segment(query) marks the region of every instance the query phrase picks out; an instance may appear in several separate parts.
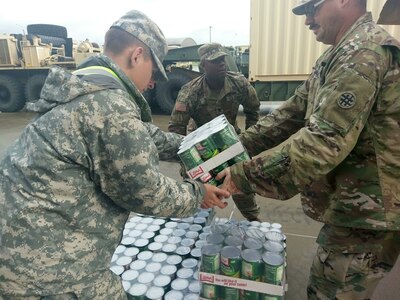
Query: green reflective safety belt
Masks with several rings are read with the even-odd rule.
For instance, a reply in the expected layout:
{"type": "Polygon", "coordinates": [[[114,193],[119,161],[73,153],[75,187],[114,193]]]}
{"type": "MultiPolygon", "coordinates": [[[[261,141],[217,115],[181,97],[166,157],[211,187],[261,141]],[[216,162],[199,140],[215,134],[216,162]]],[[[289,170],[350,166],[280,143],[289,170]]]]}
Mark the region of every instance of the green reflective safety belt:
{"type": "Polygon", "coordinates": [[[73,73],[73,74],[78,76],[80,75],[84,76],[85,75],[101,75],[110,77],[117,80],[122,84],[122,82],[114,71],[108,68],[101,66],[92,66],[84,68],[71,72],[73,73]]]}

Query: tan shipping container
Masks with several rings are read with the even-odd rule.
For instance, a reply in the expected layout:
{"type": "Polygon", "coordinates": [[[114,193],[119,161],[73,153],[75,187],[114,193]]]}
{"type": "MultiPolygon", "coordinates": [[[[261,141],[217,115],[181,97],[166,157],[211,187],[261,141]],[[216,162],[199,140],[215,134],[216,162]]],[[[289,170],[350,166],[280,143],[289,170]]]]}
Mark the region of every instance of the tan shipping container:
{"type": "MultiPolygon", "coordinates": [[[[313,32],[304,24],[305,16],[297,16],[292,13],[292,9],[299,0],[251,0],[250,45],[249,77],[250,81],[272,82],[287,81],[297,81],[306,79],[317,59],[328,46],[316,41],[313,32]]],[[[386,0],[368,0],[368,10],[372,12],[375,21],[377,20],[380,12],[386,0]]],[[[398,39],[400,39],[400,26],[383,26],[387,31],[398,39]]]]}

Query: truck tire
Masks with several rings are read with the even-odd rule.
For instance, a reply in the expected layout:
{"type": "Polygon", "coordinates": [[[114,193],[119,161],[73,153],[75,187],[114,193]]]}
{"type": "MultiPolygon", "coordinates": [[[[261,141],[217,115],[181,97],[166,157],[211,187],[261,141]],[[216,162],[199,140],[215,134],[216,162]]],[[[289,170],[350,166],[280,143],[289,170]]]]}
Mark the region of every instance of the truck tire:
{"type": "Polygon", "coordinates": [[[29,78],[26,83],[25,88],[25,97],[27,102],[37,100],[40,98],[40,93],[47,76],[43,74],[36,74],[29,78]]]}
{"type": "Polygon", "coordinates": [[[54,37],[57,37],[65,39],[67,38],[67,31],[66,27],[61,26],[57,25],[47,24],[29,24],[31,25],[27,25],[27,30],[28,34],[38,35],[42,35],[54,37]]]}
{"type": "Polygon", "coordinates": [[[157,83],[156,88],[156,101],[162,112],[166,114],[171,114],[175,104],[176,99],[181,88],[181,87],[192,79],[188,76],[186,76],[178,72],[169,72],[168,75],[168,81],[162,82],[157,83]]]}
{"type": "Polygon", "coordinates": [[[9,76],[0,75],[0,111],[5,112],[14,112],[18,111],[23,108],[25,104],[25,100],[20,84],[13,78],[9,76]]]}

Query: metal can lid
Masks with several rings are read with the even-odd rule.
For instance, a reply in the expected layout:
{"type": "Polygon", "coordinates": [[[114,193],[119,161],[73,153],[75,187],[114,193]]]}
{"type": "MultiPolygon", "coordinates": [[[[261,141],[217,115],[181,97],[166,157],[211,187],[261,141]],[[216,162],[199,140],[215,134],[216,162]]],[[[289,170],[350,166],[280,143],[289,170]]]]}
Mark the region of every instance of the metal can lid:
{"type": "Polygon", "coordinates": [[[280,266],[284,264],[284,260],[283,256],[277,253],[271,252],[265,252],[262,257],[263,261],[267,264],[273,266],[280,266]]]}
{"type": "Polygon", "coordinates": [[[193,269],[187,268],[182,268],[177,271],[177,277],[180,278],[184,279],[188,279],[192,277],[194,272],[193,269]]]}
{"type": "Polygon", "coordinates": [[[144,217],[141,221],[141,223],[148,224],[153,223],[154,219],[155,218],[149,217],[144,217]]]}
{"type": "Polygon", "coordinates": [[[160,253],[155,253],[152,258],[152,261],[161,263],[167,260],[168,256],[166,253],[162,253],[162,252],[160,253]]]}
{"type": "Polygon", "coordinates": [[[199,295],[195,293],[190,293],[185,295],[183,300],[195,300],[199,299],[199,295]]]}
{"type": "Polygon", "coordinates": [[[252,249],[245,249],[247,250],[243,250],[241,254],[242,259],[248,262],[253,263],[257,262],[261,262],[261,254],[258,250],[252,249]]]}
{"type": "Polygon", "coordinates": [[[240,258],[241,254],[241,250],[238,248],[234,246],[226,246],[222,248],[221,253],[221,257],[229,259],[236,259],[240,258]]]}
{"type": "Polygon", "coordinates": [[[139,275],[139,272],[136,270],[134,270],[130,269],[132,270],[127,270],[124,272],[123,272],[121,276],[122,280],[131,281],[135,280],[139,275]]]}
{"type": "Polygon", "coordinates": [[[229,228],[229,225],[225,224],[217,224],[213,226],[211,226],[211,229],[212,233],[219,234],[223,234],[227,232],[229,228]]]}
{"type": "Polygon", "coordinates": [[[198,281],[199,279],[199,272],[197,271],[195,271],[193,277],[194,279],[198,281]]]}
{"type": "Polygon", "coordinates": [[[154,241],[161,243],[165,243],[168,239],[168,236],[164,235],[157,235],[156,237],[155,235],[154,241]]]}
{"type": "Polygon", "coordinates": [[[199,211],[196,216],[198,217],[207,218],[209,217],[209,212],[207,211],[199,211]]]}
{"type": "Polygon", "coordinates": [[[189,228],[190,231],[200,232],[203,228],[201,225],[197,224],[192,224],[189,228]]]}
{"type": "Polygon", "coordinates": [[[131,286],[131,282],[123,280],[121,281],[124,291],[127,292],[131,286]]]}
{"type": "Polygon", "coordinates": [[[182,218],[182,222],[191,223],[193,223],[194,218],[195,217],[192,216],[188,217],[182,218]]]}
{"type": "Polygon", "coordinates": [[[141,221],[142,219],[142,217],[140,216],[134,216],[130,218],[129,221],[135,223],[137,223],[141,221]]]}
{"type": "Polygon", "coordinates": [[[284,251],[284,247],[282,243],[280,242],[278,242],[269,240],[265,242],[263,246],[266,251],[271,252],[280,253],[284,251]]]}
{"type": "Polygon", "coordinates": [[[170,276],[175,274],[177,270],[177,267],[174,265],[166,265],[161,268],[160,273],[164,275],[170,276]]]}
{"type": "Polygon", "coordinates": [[[151,259],[153,257],[153,253],[150,251],[144,251],[140,252],[137,256],[137,257],[139,260],[143,260],[145,261],[151,259]]]}
{"type": "Polygon", "coordinates": [[[160,226],[166,223],[166,220],[164,219],[154,219],[153,224],[157,225],[161,225],[160,226]]]}
{"type": "Polygon", "coordinates": [[[118,255],[114,253],[112,256],[111,261],[113,264],[119,257],[119,255],[118,255]]]}
{"type": "Polygon", "coordinates": [[[168,243],[173,244],[179,244],[181,242],[182,238],[177,236],[172,236],[168,239],[168,243]]]}
{"type": "Polygon", "coordinates": [[[230,235],[225,238],[224,243],[228,246],[241,247],[243,243],[243,240],[240,238],[239,237],[230,235]]]}
{"type": "Polygon", "coordinates": [[[201,248],[195,248],[193,249],[192,249],[190,254],[191,254],[192,257],[196,259],[196,260],[201,258],[201,248]]]}
{"type": "Polygon", "coordinates": [[[222,234],[218,233],[212,233],[207,236],[206,241],[211,244],[216,244],[214,245],[222,244],[224,240],[224,236],[222,234]]]}
{"type": "Polygon", "coordinates": [[[145,284],[137,283],[135,284],[133,284],[129,290],[128,293],[133,296],[144,296],[146,293],[148,288],[147,287],[145,284]]]}
{"type": "Polygon", "coordinates": [[[252,238],[261,240],[265,240],[265,233],[257,228],[250,228],[245,231],[246,236],[252,238]]]}
{"type": "Polygon", "coordinates": [[[172,221],[168,221],[170,222],[165,223],[165,228],[176,228],[178,224],[179,223],[172,221]]]}
{"type": "Polygon", "coordinates": [[[182,261],[182,257],[178,255],[174,254],[175,255],[170,255],[167,259],[167,263],[171,265],[177,265],[181,264],[182,261]]]}
{"type": "Polygon", "coordinates": [[[180,229],[175,229],[173,232],[173,236],[182,237],[186,234],[186,230],[180,229]]]}
{"type": "Polygon", "coordinates": [[[162,267],[161,263],[155,262],[151,262],[147,264],[145,270],[148,272],[155,273],[159,271],[160,271],[161,267],[162,267]]]}
{"type": "Polygon", "coordinates": [[[137,247],[143,247],[149,244],[149,240],[147,239],[138,239],[134,242],[134,246],[137,247]]]}
{"type": "Polygon", "coordinates": [[[281,229],[282,227],[283,226],[279,223],[272,223],[271,226],[272,228],[281,229]]]}
{"type": "Polygon", "coordinates": [[[162,251],[166,253],[171,253],[176,251],[177,247],[178,246],[174,244],[170,244],[168,243],[169,244],[164,244],[162,247],[162,251]]]}
{"type": "Polygon", "coordinates": [[[219,254],[220,252],[221,247],[217,245],[213,244],[207,244],[202,247],[201,250],[202,255],[209,256],[214,256],[219,254]]]}
{"type": "Polygon", "coordinates": [[[126,221],[124,228],[126,229],[130,229],[134,228],[137,224],[138,223],[128,221],[127,223],[126,221]]]}
{"type": "Polygon", "coordinates": [[[120,275],[125,271],[123,270],[125,270],[123,266],[115,265],[113,266],[111,266],[110,269],[112,272],[119,276],[120,275]]]}
{"type": "Polygon", "coordinates": [[[120,243],[125,246],[129,246],[134,244],[136,241],[137,240],[133,237],[131,237],[127,236],[129,237],[124,237],[121,241],[120,243]]]}
{"type": "Polygon", "coordinates": [[[156,276],[152,273],[148,272],[144,272],[140,274],[137,280],[138,280],[139,283],[147,284],[153,281],[155,277],[156,276]]]}
{"type": "Polygon", "coordinates": [[[164,294],[164,289],[160,287],[155,286],[151,286],[146,293],[146,298],[150,300],[155,300],[162,299],[162,298],[164,294]]]}
{"type": "Polygon", "coordinates": [[[121,254],[126,250],[126,246],[122,245],[118,245],[115,250],[114,253],[117,254],[121,254]]]}
{"type": "Polygon", "coordinates": [[[281,242],[279,241],[283,241],[284,237],[282,234],[282,233],[275,231],[267,231],[269,232],[265,233],[265,237],[269,240],[281,242]]]}
{"type": "Polygon", "coordinates": [[[175,251],[175,253],[179,255],[184,256],[190,253],[191,249],[189,247],[183,246],[178,247],[175,251]]]}
{"type": "Polygon", "coordinates": [[[201,248],[205,245],[207,244],[206,240],[197,240],[195,243],[195,247],[197,248],[201,248]]]}
{"type": "Polygon", "coordinates": [[[258,250],[262,249],[263,245],[263,242],[261,240],[253,238],[249,238],[245,239],[243,244],[245,248],[249,249],[253,249],[258,250]]]}
{"type": "Polygon", "coordinates": [[[136,270],[140,271],[144,270],[144,269],[146,266],[146,262],[143,260],[137,260],[133,261],[130,265],[130,269],[132,270],[136,270]]]}
{"type": "Polygon", "coordinates": [[[197,266],[198,262],[199,261],[193,258],[188,258],[182,261],[182,266],[185,268],[195,268],[197,266]]]}
{"type": "Polygon", "coordinates": [[[143,239],[147,239],[149,240],[153,238],[154,238],[155,234],[155,232],[148,231],[144,231],[146,232],[143,232],[141,236],[139,237],[143,239]]]}
{"type": "Polygon", "coordinates": [[[195,240],[193,239],[187,238],[185,238],[181,240],[181,245],[187,247],[191,247],[195,244],[195,240]]]}
{"type": "Polygon", "coordinates": [[[156,232],[160,230],[162,228],[158,225],[152,224],[147,227],[147,231],[154,232],[156,232]]]}
{"type": "Polygon", "coordinates": [[[190,231],[190,230],[186,232],[185,237],[188,238],[193,239],[197,239],[199,235],[199,233],[195,231],[190,231]]]}
{"type": "Polygon", "coordinates": [[[191,224],[190,224],[186,222],[181,222],[177,224],[177,228],[180,229],[186,230],[189,229],[189,228],[191,224]]]}
{"type": "Polygon", "coordinates": [[[189,283],[189,287],[188,287],[190,292],[193,293],[199,294],[198,293],[200,292],[201,286],[200,282],[198,280],[194,280],[189,283]]]}
{"type": "Polygon", "coordinates": [[[212,232],[211,227],[212,226],[205,226],[202,228],[204,234],[205,233],[211,233],[212,232]]]}
{"type": "Polygon", "coordinates": [[[165,287],[169,285],[171,281],[171,280],[170,276],[164,275],[157,275],[154,280],[153,282],[155,286],[161,287],[165,287]]]}
{"type": "Polygon", "coordinates": [[[268,222],[262,222],[261,225],[261,227],[265,227],[270,228],[271,226],[272,225],[268,222]]]}
{"type": "Polygon", "coordinates": [[[206,240],[208,235],[212,234],[207,232],[204,232],[200,234],[199,237],[200,240],[206,240]]]}
{"type": "Polygon", "coordinates": [[[149,244],[148,247],[149,250],[154,252],[155,251],[160,251],[162,249],[163,245],[162,243],[154,242],[153,242],[149,244]]]}
{"type": "Polygon", "coordinates": [[[135,226],[136,231],[137,230],[139,230],[143,231],[147,229],[148,225],[149,224],[139,223],[135,226]]]}
{"type": "Polygon", "coordinates": [[[202,217],[195,217],[193,221],[194,224],[198,224],[202,225],[201,224],[205,225],[206,223],[206,218],[202,217]]]}
{"type": "Polygon", "coordinates": [[[182,292],[174,290],[171,290],[165,294],[164,299],[167,300],[183,300],[184,295],[183,294],[182,292]]]}
{"type": "Polygon", "coordinates": [[[116,261],[116,265],[123,266],[129,265],[132,261],[133,259],[130,257],[126,256],[123,256],[119,257],[116,261]]]}
{"type": "Polygon", "coordinates": [[[187,287],[188,289],[189,281],[186,279],[178,278],[174,280],[173,280],[171,284],[171,287],[172,289],[181,291],[186,289],[187,287]]]}
{"type": "Polygon", "coordinates": [[[160,230],[160,234],[169,236],[173,233],[173,229],[171,228],[164,228],[160,230]]]}
{"type": "Polygon", "coordinates": [[[136,257],[139,252],[139,249],[135,247],[129,247],[131,248],[127,248],[124,252],[124,255],[127,256],[132,257],[136,257]]]}
{"type": "Polygon", "coordinates": [[[140,230],[138,230],[134,229],[136,230],[131,230],[128,235],[130,237],[131,237],[135,238],[140,236],[143,232],[140,230]]]}

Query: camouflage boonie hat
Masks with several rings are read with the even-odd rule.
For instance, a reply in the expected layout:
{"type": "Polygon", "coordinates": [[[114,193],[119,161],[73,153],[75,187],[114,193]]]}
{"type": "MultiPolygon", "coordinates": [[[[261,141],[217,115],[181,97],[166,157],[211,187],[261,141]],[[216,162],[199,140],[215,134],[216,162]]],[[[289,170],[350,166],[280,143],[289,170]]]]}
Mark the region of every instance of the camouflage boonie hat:
{"type": "Polygon", "coordinates": [[[223,51],[223,48],[221,44],[217,43],[208,43],[210,44],[205,44],[201,46],[198,50],[198,54],[199,54],[201,60],[205,60],[210,61],[214,60],[222,56],[226,56],[228,54],[223,51]]]}
{"type": "Polygon", "coordinates": [[[112,24],[110,28],[118,28],[122,29],[137,38],[147,46],[149,47],[154,61],[155,62],[159,72],[157,72],[156,76],[164,80],[168,80],[166,73],[162,64],[162,62],[168,51],[168,48],[166,40],[160,28],[153,21],[140,11],[135,10],[131,10],[123,16],[118,20],[112,24]]]}

